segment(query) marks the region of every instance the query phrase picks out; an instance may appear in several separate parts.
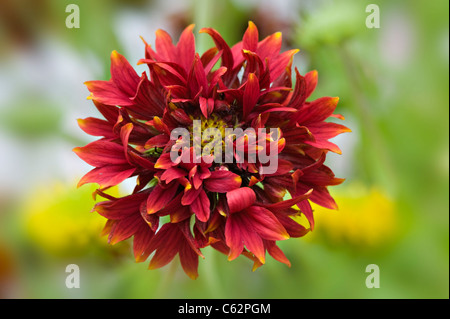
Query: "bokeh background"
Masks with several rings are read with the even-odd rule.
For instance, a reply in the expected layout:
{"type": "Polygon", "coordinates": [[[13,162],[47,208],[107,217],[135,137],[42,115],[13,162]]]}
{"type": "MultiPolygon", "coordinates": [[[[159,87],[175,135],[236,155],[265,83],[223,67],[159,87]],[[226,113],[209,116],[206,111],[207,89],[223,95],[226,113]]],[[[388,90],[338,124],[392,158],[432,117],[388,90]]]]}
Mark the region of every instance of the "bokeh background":
{"type": "MultiPolygon", "coordinates": [[[[368,1],[322,0],[318,1],[158,0],[108,1],[60,0],[16,1],[0,0],[0,298],[449,298],[449,1],[402,1],[372,0],[368,1]],[[204,248],[205,260],[200,260],[199,277],[195,282],[184,275],[177,261],[162,269],[147,271],[148,263],[134,263],[129,241],[111,247],[100,234],[105,219],[90,211],[94,203],[91,186],[76,187],[77,180],[91,168],[71,152],[74,147],[84,145],[93,140],[78,128],[76,119],[98,115],[82,82],[97,79],[109,80],[109,57],[112,50],[120,51],[134,66],[145,53],[140,36],[153,43],[157,28],[166,29],[176,40],[184,26],[196,23],[197,51],[202,52],[213,44],[208,36],[197,32],[202,27],[215,27],[231,45],[240,40],[250,19],[259,27],[261,37],[282,30],[284,49],[300,48],[293,62],[302,74],[315,68],[319,73],[319,83],[314,96],[340,96],[337,112],[346,116],[345,124],[354,131],[335,138],[344,155],[330,155],[326,160],[338,177],[346,178],[346,182],[330,190],[340,206],[338,212],[316,208],[316,229],[305,237],[281,242],[280,246],[292,263],[291,269],[270,258],[264,266],[254,272],[250,261],[242,257],[229,263],[224,255],[204,248]],[[68,289],[65,284],[67,264],[79,264],[81,278],[80,289],[68,289]],[[80,29],[66,28],[66,6],[72,3],[80,7],[80,29]],[[376,3],[380,9],[380,28],[366,28],[366,5],[376,3]],[[367,289],[365,282],[369,263],[380,267],[380,288],[367,289]]],[[[129,191],[126,185],[114,191],[122,193],[129,191]]],[[[145,66],[135,66],[139,73],[145,66]]]]}

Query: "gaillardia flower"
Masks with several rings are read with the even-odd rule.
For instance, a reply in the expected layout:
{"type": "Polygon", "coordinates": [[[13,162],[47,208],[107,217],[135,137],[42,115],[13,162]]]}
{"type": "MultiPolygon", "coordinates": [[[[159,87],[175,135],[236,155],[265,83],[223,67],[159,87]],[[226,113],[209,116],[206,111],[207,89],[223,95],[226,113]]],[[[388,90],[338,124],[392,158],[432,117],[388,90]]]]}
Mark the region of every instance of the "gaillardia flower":
{"type": "Polygon", "coordinates": [[[217,31],[207,27],[199,31],[211,36],[215,45],[200,56],[195,51],[193,25],[186,27],[176,45],[165,31],[157,30],[154,49],[145,42],[145,58],[138,62],[148,66],[149,72],[139,76],[123,56],[114,51],[111,56],[111,80],[86,82],[92,100],[104,119],[87,118],[78,122],[85,133],[102,138],[85,146],[74,149],[78,156],[94,168],[80,180],[79,185],[96,182],[100,188],[95,192],[107,200],[95,205],[94,210],[108,219],[104,231],[112,244],[132,237],[136,261],[144,261],[152,254],[149,269],[159,268],[169,263],[178,253],[183,270],[192,278],[198,277],[198,256],[203,257],[201,250],[208,245],[227,255],[230,261],[243,254],[254,262],[254,269],[265,263],[266,252],[278,261],[290,265],[289,261],[277,245],[277,241],[304,235],[315,227],[310,201],[332,210],[338,207],[326,187],[342,183],[324,163],[328,151],[340,153],[340,149],[328,140],[350,129],[325,120],[330,117],[344,118],[334,113],[339,98],[325,97],[307,101],[316,86],[318,77],[315,70],[302,76],[295,68],[295,86],[291,74],[293,56],[298,50],[281,51],[282,39],[278,32],[260,41],[256,26],[250,21],[242,40],[230,48],[217,31]],[[132,177],[136,177],[136,186],[130,195],[118,198],[106,194],[104,190],[132,177]],[[307,229],[293,219],[303,213],[311,225],[307,229]]]}

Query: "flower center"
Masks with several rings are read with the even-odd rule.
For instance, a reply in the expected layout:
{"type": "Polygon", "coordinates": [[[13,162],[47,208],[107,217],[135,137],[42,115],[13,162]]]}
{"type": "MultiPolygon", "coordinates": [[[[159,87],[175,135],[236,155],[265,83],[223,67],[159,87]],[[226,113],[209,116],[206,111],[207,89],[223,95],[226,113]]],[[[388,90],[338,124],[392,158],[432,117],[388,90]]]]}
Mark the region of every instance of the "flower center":
{"type": "Polygon", "coordinates": [[[211,114],[210,117],[206,118],[203,115],[199,118],[193,118],[194,125],[188,127],[190,134],[191,141],[191,145],[200,145],[203,151],[202,154],[210,154],[214,155],[214,149],[217,145],[221,145],[222,151],[225,149],[225,145],[223,139],[225,135],[225,129],[231,126],[216,114],[211,114]]]}

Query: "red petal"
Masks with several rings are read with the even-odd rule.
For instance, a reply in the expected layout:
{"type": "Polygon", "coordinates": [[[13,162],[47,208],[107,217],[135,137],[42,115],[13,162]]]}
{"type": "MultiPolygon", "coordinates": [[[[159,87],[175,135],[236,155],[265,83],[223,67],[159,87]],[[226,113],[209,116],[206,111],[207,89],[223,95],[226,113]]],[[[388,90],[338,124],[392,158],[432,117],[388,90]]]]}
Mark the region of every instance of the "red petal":
{"type": "Polygon", "coordinates": [[[159,184],[155,186],[150,194],[147,199],[147,214],[155,213],[162,209],[174,196],[178,188],[178,183],[174,182],[166,188],[164,188],[159,184]]]}
{"type": "Polygon", "coordinates": [[[274,215],[273,213],[266,209],[262,207],[256,206],[251,206],[245,210],[246,218],[248,218],[254,230],[263,238],[269,240],[283,240],[289,238],[289,234],[288,234],[283,226],[274,215]]]}
{"type": "Polygon", "coordinates": [[[278,32],[271,35],[266,37],[266,38],[259,42],[257,52],[263,61],[267,58],[271,60],[279,54],[281,48],[282,42],[282,36],[281,32],[278,32]]]}
{"type": "Polygon", "coordinates": [[[163,62],[174,62],[176,61],[175,50],[175,46],[173,45],[171,36],[165,31],[160,29],[159,29],[154,33],[156,34],[155,45],[156,50],[158,54],[158,55],[163,62]]]}
{"type": "Polygon", "coordinates": [[[116,123],[119,115],[119,108],[115,106],[102,104],[97,101],[93,100],[93,102],[95,106],[98,110],[105,118],[106,120],[112,124],[116,123]]]}
{"type": "Polygon", "coordinates": [[[244,244],[247,249],[254,254],[257,259],[263,264],[265,263],[265,250],[264,246],[263,241],[259,235],[253,231],[253,225],[248,223],[248,220],[242,219],[245,226],[245,230],[241,229],[241,236],[244,244]]]}
{"type": "Polygon", "coordinates": [[[181,177],[186,176],[187,172],[184,170],[180,168],[176,167],[172,167],[168,169],[164,171],[164,172],[161,176],[161,180],[167,182],[165,183],[169,183],[173,180],[181,177]]]}
{"type": "Polygon", "coordinates": [[[130,99],[130,97],[120,90],[112,80],[107,81],[88,81],[84,82],[91,94],[91,96],[87,99],[92,99],[96,102],[112,106],[116,105],[125,106],[133,105],[134,103],[130,99]]]}
{"type": "Polygon", "coordinates": [[[178,61],[172,61],[177,62],[182,66],[183,66],[187,74],[191,68],[192,62],[194,58],[195,54],[195,40],[194,35],[192,31],[195,25],[191,24],[185,28],[180,37],[180,39],[177,45],[178,61]]]}
{"type": "Polygon", "coordinates": [[[313,212],[310,204],[308,200],[305,200],[297,204],[297,206],[307,219],[310,225],[310,229],[313,230],[315,225],[313,212]]]}
{"type": "Polygon", "coordinates": [[[133,125],[132,123],[128,123],[121,128],[120,133],[120,137],[122,141],[123,147],[124,155],[128,162],[130,163],[130,159],[128,155],[128,143],[130,135],[133,129],[133,125]]]}
{"type": "Polygon", "coordinates": [[[213,98],[209,98],[207,99],[203,97],[200,97],[199,99],[200,107],[201,111],[205,118],[208,118],[211,113],[213,112],[214,108],[214,100],[213,98]]]}
{"type": "Polygon", "coordinates": [[[152,251],[156,250],[156,252],[149,264],[149,269],[156,269],[164,266],[170,262],[176,255],[179,251],[180,241],[183,240],[183,236],[176,224],[167,223],[163,225],[153,238],[150,243],[148,250],[152,251]]]}
{"type": "Polygon", "coordinates": [[[229,248],[228,256],[228,260],[232,260],[238,257],[242,253],[244,246],[241,234],[246,231],[245,225],[243,225],[239,215],[231,215],[227,220],[225,227],[225,233],[226,243],[229,248]]]}
{"type": "Polygon", "coordinates": [[[290,208],[300,202],[305,200],[309,198],[309,197],[313,191],[311,188],[308,192],[302,195],[297,196],[288,200],[284,200],[273,204],[261,205],[264,207],[272,211],[277,211],[286,209],[290,208]]]}
{"type": "Polygon", "coordinates": [[[148,250],[149,244],[151,240],[154,236],[154,233],[147,224],[142,224],[136,232],[135,232],[133,240],[133,251],[135,258],[136,262],[142,262],[146,260],[150,254],[150,251],[148,250]]]}
{"type": "Polygon", "coordinates": [[[226,67],[230,70],[232,70],[234,62],[233,61],[233,55],[228,45],[223,39],[217,31],[211,28],[203,28],[198,32],[203,33],[208,33],[212,38],[216,45],[218,49],[223,51],[222,56],[222,65],[226,67]]]}
{"type": "Polygon", "coordinates": [[[130,215],[139,213],[141,203],[145,200],[148,195],[147,193],[137,193],[117,199],[110,200],[108,201],[100,202],[95,205],[93,210],[108,219],[113,219],[117,220],[125,218],[130,216],[130,215]]]}
{"type": "Polygon", "coordinates": [[[318,79],[318,72],[315,70],[309,72],[304,76],[306,84],[305,100],[312,94],[315,89],[317,85],[318,79]]]}
{"type": "Polygon", "coordinates": [[[78,120],[78,124],[83,131],[90,135],[97,136],[103,136],[107,138],[116,138],[116,136],[113,132],[113,125],[107,121],[91,117],[84,119],[80,119],[78,120]]]}
{"type": "Polygon", "coordinates": [[[136,169],[132,168],[128,165],[110,165],[97,168],[92,170],[82,177],[77,186],[79,187],[87,183],[95,183],[99,184],[100,188],[104,188],[117,185],[126,179],[133,175],[136,169]]]}
{"type": "Polygon", "coordinates": [[[256,195],[252,189],[248,187],[243,187],[227,192],[226,196],[230,214],[233,213],[239,212],[247,208],[253,204],[256,200],[256,195]]]}
{"type": "Polygon", "coordinates": [[[203,189],[202,188],[197,198],[192,202],[191,207],[192,212],[194,212],[198,219],[203,222],[207,222],[209,218],[210,214],[210,201],[208,197],[203,189]]]}
{"type": "Polygon", "coordinates": [[[154,166],[154,168],[161,169],[167,169],[171,167],[176,165],[177,164],[173,162],[170,157],[170,151],[169,153],[165,153],[160,156],[156,162],[154,166]]]}
{"type": "Polygon", "coordinates": [[[206,76],[205,71],[201,62],[200,58],[197,53],[195,57],[191,71],[189,74],[188,82],[187,84],[190,90],[192,98],[200,92],[204,92],[206,95],[208,91],[208,85],[206,76]]]}
{"type": "Polygon", "coordinates": [[[209,178],[203,180],[203,183],[206,189],[212,192],[225,193],[233,190],[237,188],[241,185],[242,181],[241,177],[238,175],[226,170],[219,170],[217,171],[212,171],[209,178]]]}
{"type": "Polygon", "coordinates": [[[136,72],[126,59],[120,54],[114,50],[111,55],[111,73],[112,79],[120,91],[121,91],[130,98],[135,96],[140,79],[136,72]]]}
{"type": "Polygon", "coordinates": [[[194,201],[199,195],[203,190],[202,188],[194,189],[190,183],[186,189],[185,187],[185,191],[181,201],[182,205],[191,205],[194,201]]]}
{"type": "Polygon", "coordinates": [[[282,250],[276,245],[275,241],[269,241],[265,240],[264,242],[267,250],[270,255],[276,260],[285,264],[289,267],[291,266],[291,264],[289,260],[286,257],[282,250]]]}
{"type": "Polygon", "coordinates": [[[309,103],[304,105],[303,107],[299,109],[298,115],[296,120],[303,125],[310,123],[319,122],[323,121],[332,115],[338,103],[339,99],[338,97],[323,97],[315,100],[309,103]]]}
{"type": "Polygon", "coordinates": [[[126,108],[142,116],[142,119],[146,119],[150,118],[154,116],[162,116],[165,105],[165,101],[163,95],[159,93],[159,91],[152,82],[149,81],[145,73],[143,73],[140,80],[135,96],[131,99],[135,105],[129,106],[126,108]]]}
{"type": "Polygon", "coordinates": [[[294,49],[284,52],[271,61],[270,62],[270,79],[274,80],[278,78],[286,69],[286,68],[292,64],[292,60],[294,55],[300,50],[297,49],[294,49]]]}
{"type": "Polygon", "coordinates": [[[160,134],[151,138],[146,142],[144,147],[147,149],[149,149],[155,147],[163,147],[169,142],[170,138],[168,135],[164,134],[160,134]]]}
{"type": "MultiPolygon", "coordinates": [[[[309,231],[313,229],[314,228],[308,229],[307,229],[303,226],[291,218],[289,214],[280,213],[276,213],[276,217],[286,230],[290,237],[296,238],[301,237],[302,237],[308,233],[309,231]]],[[[310,226],[311,228],[311,223],[310,226]]]]}
{"type": "MultiPolygon", "coordinates": [[[[201,61],[206,71],[208,65],[217,57],[219,51],[216,47],[212,47],[203,53],[201,57],[201,61]]],[[[220,54],[221,56],[221,53],[220,54]]]]}
{"type": "Polygon", "coordinates": [[[119,144],[103,140],[99,140],[90,143],[83,147],[77,147],[72,150],[83,160],[87,163],[93,166],[99,167],[107,165],[117,165],[126,164],[127,162],[123,152],[123,146],[119,145],[119,144]]]}
{"type": "Polygon", "coordinates": [[[318,122],[316,123],[312,123],[307,126],[310,131],[314,136],[316,140],[321,139],[329,139],[334,137],[342,133],[348,132],[352,131],[348,128],[342,125],[336,123],[328,122],[318,122]]]}
{"type": "Polygon", "coordinates": [[[117,222],[113,227],[108,238],[108,242],[113,245],[130,237],[135,234],[135,233],[140,227],[143,224],[148,227],[142,219],[140,214],[135,214],[128,217],[122,219],[117,222]]]}
{"type": "Polygon", "coordinates": [[[181,265],[184,271],[191,279],[195,280],[198,276],[198,260],[199,256],[198,255],[190,246],[185,240],[181,245],[180,249],[179,250],[179,256],[181,265]]]}
{"type": "Polygon", "coordinates": [[[243,49],[253,51],[251,52],[256,52],[258,44],[259,37],[258,30],[254,23],[251,21],[248,22],[248,27],[245,33],[244,34],[242,42],[243,44],[243,49]]]}
{"type": "Polygon", "coordinates": [[[244,119],[245,119],[255,106],[259,98],[260,94],[260,90],[259,83],[258,79],[254,73],[250,73],[248,77],[248,79],[245,86],[243,98],[243,115],[244,119]]]}

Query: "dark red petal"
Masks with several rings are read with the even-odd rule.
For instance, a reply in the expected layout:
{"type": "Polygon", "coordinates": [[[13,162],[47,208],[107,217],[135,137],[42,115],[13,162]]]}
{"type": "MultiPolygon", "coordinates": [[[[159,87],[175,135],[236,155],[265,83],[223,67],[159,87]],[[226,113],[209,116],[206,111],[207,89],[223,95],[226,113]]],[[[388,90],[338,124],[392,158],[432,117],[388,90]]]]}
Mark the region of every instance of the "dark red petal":
{"type": "MultiPolygon", "coordinates": [[[[209,65],[217,56],[219,51],[216,47],[212,47],[203,53],[201,57],[201,61],[205,69],[206,71],[207,69],[207,65],[209,65]]],[[[221,53],[220,54],[221,56],[221,53]]]]}
{"type": "Polygon", "coordinates": [[[200,108],[202,113],[205,118],[208,118],[214,109],[214,100],[213,98],[209,98],[207,99],[203,97],[201,97],[199,98],[200,108]]]}
{"type": "Polygon", "coordinates": [[[207,222],[209,218],[210,214],[210,201],[208,197],[203,189],[202,188],[197,198],[192,202],[191,207],[192,212],[197,216],[198,220],[202,221],[203,222],[207,222]]]}
{"type": "Polygon", "coordinates": [[[141,203],[147,198],[148,194],[146,193],[137,193],[120,198],[102,202],[97,203],[94,207],[95,211],[106,218],[118,220],[128,217],[133,214],[137,214],[140,210],[141,203]]]}
{"type": "Polygon", "coordinates": [[[252,206],[245,209],[244,213],[245,213],[253,228],[262,238],[269,240],[284,240],[289,238],[289,234],[288,234],[283,226],[278,220],[273,213],[263,207],[257,206],[252,206]]]}
{"type": "Polygon", "coordinates": [[[304,76],[306,84],[305,100],[312,94],[315,89],[317,85],[318,79],[318,72],[315,70],[309,72],[304,76]]]}
{"type": "Polygon", "coordinates": [[[191,24],[185,28],[180,37],[179,41],[177,45],[177,57],[178,61],[172,61],[177,62],[182,66],[183,66],[187,74],[191,67],[195,54],[195,40],[194,35],[192,31],[195,25],[191,24]]]}
{"type": "Polygon", "coordinates": [[[176,167],[171,167],[164,171],[164,172],[161,176],[161,180],[167,182],[165,183],[169,183],[175,179],[185,176],[186,176],[187,172],[184,170],[180,168],[176,167]]]}
{"type": "Polygon", "coordinates": [[[139,214],[134,214],[122,219],[117,222],[114,226],[108,238],[108,242],[113,245],[130,237],[135,234],[135,232],[139,229],[140,225],[144,224],[147,226],[139,214]]]}
{"type": "Polygon", "coordinates": [[[247,117],[255,106],[259,98],[260,94],[260,90],[259,83],[258,79],[254,73],[250,73],[248,77],[248,79],[245,86],[243,98],[243,115],[244,119],[247,118],[247,117]]]}
{"type": "Polygon", "coordinates": [[[225,228],[225,232],[226,244],[229,248],[228,256],[228,260],[232,260],[238,257],[242,253],[244,246],[242,237],[242,233],[246,231],[245,226],[242,222],[239,215],[230,215],[226,222],[225,228]]]}
{"type": "Polygon", "coordinates": [[[281,249],[276,245],[275,241],[270,241],[264,240],[265,246],[269,254],[276,260],[287,265],[289,268],[291,265],[291,264],[281,249]]]}
{"type": "Polygon", "coordinates": [[[270,175],[283,175],[288,173],[292,171],[293,169],[293,164],[289,161],[281,159],[278,159],[278,167],[276,172],[270,175]]]}
{"type": "Polygon", "coordinates": [[[273,34],[268,36],[264,39],[258,43],[257,53],[262,58],[260,59],[264,60],[268,58],[271,60],[276,57],[279,53],[281,48],[282,42],[282,36],[281,32],[277,32],[273,34]]]}
{"type": "Polygon", "coordinates": [[[304,105],[299,111],[296,119],[298,123],[305,125],[309,123],[319,122],[323,121],[332,115],[340,98],[336,97],[323,97],[315,100],[309,103],[304,105]]]}
{"type": "Polygon", "coordinates": [[[102,136],[108,138],[114,138],[118,137],[114,134],[113,129],[113,125],[107,121],[91,117],[84,119],[79,119],[78,122],[79,127],[85,132],[90,135],[97,136],[102,136]]]}
{"type": "Polygon", "coordinates": [[[97,183],[102,189],[107,187],[114,186],[120,183],[126,179],[133,175],[136,170],[135,168],[132,168],[128,165],[110,165],[97,168],[92,170],[82,177],[77,186],[79,187],[87,183],[97,183]]]}
{"type": "Polygon", "coordinates": [[[128,106],[127,109],[139,115],[144,119],[152,118],[154,116],[162,116],[165,107],[165,103],[163,95],[159,93],[159,92],[153,83],[149,81],[145,73],[143,73],[140,80],[135,96],[130,99],[134,102],[132,106],[128,106]]]}
{"type": "Polygon", "coordinates": [[[176,224],[166,223],[161,228],[156,234],[151,241],[148,250],[152,251],[156,250],[156,252],[149,264],[149,269],[156,269],[164,266],[170,262],[176,255],[179,251],[180,242],[183,240],[183,236],[176,224]]]}
{"type": "Polygon", "coordinates": [[[197,253],[191,248],[191,246],[184,241],[181,245],[179,252],[179,256],[181,265],[184,271],[191,279],[195,280],[198,276],[198,261],[199,257],[197,253]]]}
{"type": "Polygon", "coordinates": [[[293,56],[300,50],[296,49],[293,49],[288,51],[284,52],[271,61],[270,66],[270,79],[276,80],[292,63],[293,56]]]}
{"type": "Polygon", "coordinates": [[[160,134],[151,138],[146,142],[144,146],[146,149],[150,149],[155,147],[159,147],[159,148],[163,147],[169,142],[170,138],[168,135],[164,134],[160,134]]]}
{"type": "Polygon", "coordinates": [[[98,111],[104,116],[106,120],[112,124],[116,124],[119,114],[119,108],[113,105],[106,105],[94,100],[93,101],[93,102],[98,111]]]}
{"type": "Polygon", "coordinates": [[[195,57],[191,71],[189,74],[188,82],[187,85],[189,89],[191,94],[191,98],[193,98],[200,92],[204,92],[205,95],[208,91],[208,86],[206,74],[202,64],[200,58],[197,53],[195,57]]]}
{"type": "Polygon", "coordinates": [[[191,205],[195,199],[199,196],[200,192],[204,190],[201,188],[195,189],[192,185],[188,185],[188,186],[189,187],[185,188],[185,191],[181,201],[182,205],[191,205]]]}
{"type": "Polygon", "coordinates": [[[128,143],[130,135],[133,129],[133,124],[131,123],[129,123],[121,127],[120,133],[120,137],[122,141],[123,147],[124,155],[128,162],[130,163],[130,159],[128,155],[128,143]]]}
{"type": "Polygon", "coordinates": [[[228,45],[217,31],[211,28],[203,28],[198,32],[203,33],[208,33],[212,38],[216,45],[218,49],[223,51],[222,56],[222,65],[226,67],[230,70],[232,70],[234,62],[233,61],[233,55],[228,45]]]}
{"type": "Polygon", "coordinates": [[[290,208],[300,202],[305,200],[309,198],[309,197],[313,191],[311,188],[308,192],[302,195],[299,195],[295,197],[288,200],[284,200],[276,203],[261,205],[264,207],[274,212],[290,208]]]}
{"type": "Polygon", "coordinates": [[[111,72],[112,80],[116,85],[118,89],[130,98],[135,96],[140,79],[136,72],[126,59],[120,54],[114,50],[111,55],[111,72]]]}
{"type": "Polygon", "coordinates": [[[174,196],[176,192],[178,187],[178,183],[174,182],[164,189],[160,184],[156,185],[150,194],[147,199],[147,214],[152,214],[157,212],[163,208],[174,196]]]}
{"type": "Polygon", "coordinates": [[[252,189],[248,187],[243,187],[227,192],[226,196],[230,214],[233,213],[239,212],[247,208],[253,204],[256,200],[256,195],[252,189]]]}
{"type": "Polygon", "coordinates": [[[171,167],[176,165],[177,164],[173,162],[170,157],[170,153],[164,153],[159,157],[154,166],[155,168],[160,169],[167,169],[171,167]]]}
{"type": "Polygon", "coordinates": [[[310,229],[313,230],[315,225],[313,212],[310,204],[308,200],[305,200],[298,203],[297,206],[307,219],[310,225],[310,229]]]}
{"type": "Polygon", "coordinates": [[[146,260],[150,254],[150,252],[148,249],[150,242],[154,235],[154,233],[151,229],[147,224],[141,224],[138,230],[135,232],[133,240],[133,251],[135,258],[136,262],[142,262],[146,260]]]}
{"type": "Polygon", "coordinates": [[[112,80],[107,81],[87,81],[84,83],[87,87],[91,94],[87,99],[92,99],[96,102],[112,106],[118,105],[123,106],[127,106],[135,104],[130,100],[130,97],[120,90],[112,80]]]}
{"type": "Polygon", "coordinates": [[[314,136],[316,140],[323,139],[329,139],[334,137],[342,133],[348,132],[352,131],[348,128],[342,125],[336,123],[328,122],[318,122],[316,123],[312,123],[307,126],[310,131],[314,136]]]}
{"type": "Polygon", "coordinates": [[[292,215],[301,214],[297,211],[293,210],[295,212],[293,213],[275,213],[276,217],[286,230],[290,237],[296,238],[301,237],[302,237],[308,233],[308,232],[313,229],[307,229],[303,226],[290,217],[292,215]]]}
{"type": "Polygon", "coordinates": [[[243,218],[242,221],[245,226],[244,231],[242,228],[241,236],[244,244],[247,249],[254,254],[257,259],[263,264],[265,263],[265,250],[262,238],[253,229],[253,224],[249,223],[249,220],[243,218]]]}
{"type": "Polygon", "coordinates": [[[244,34],[242,42],[243,42],[243,49],[253,51],[251,52],[256,52],[258,44],[259,37],[258,30],[255,24],[251,21],[248,22],[248,27],[245,33],[244,34]]]}
{"type": "Polygon", "coordinates": [[[212,171],[209,178],[203,180],[203,183],[206,189],[212,192],[225,193],[233,190],[237,188],[241,185],[242,181],[241,177],[238,175],[226,170],[219,170],[217,171],[212,171]]]}
{"type": "Polygon", "coordinates": [[[165,31],[160,29],[159,29],[154,33],[156,34],[155,45],[156,50],[158,55],[163,62],[169,62],[167,61],[175,62],[176,57],[175,54],[175,46],[173,45],[171,36],[165,31]]]}
{"type": "Polygon", "coordinates": [[[102,140],[98,140],[90,143],[83,147],[77,147],[72,150],[83,160],[87,163],[93,166],[99,167],[107,165],[117,165],[126,164],[127,162],[123,152],[123,146],[109,141],[102,140]]]}

